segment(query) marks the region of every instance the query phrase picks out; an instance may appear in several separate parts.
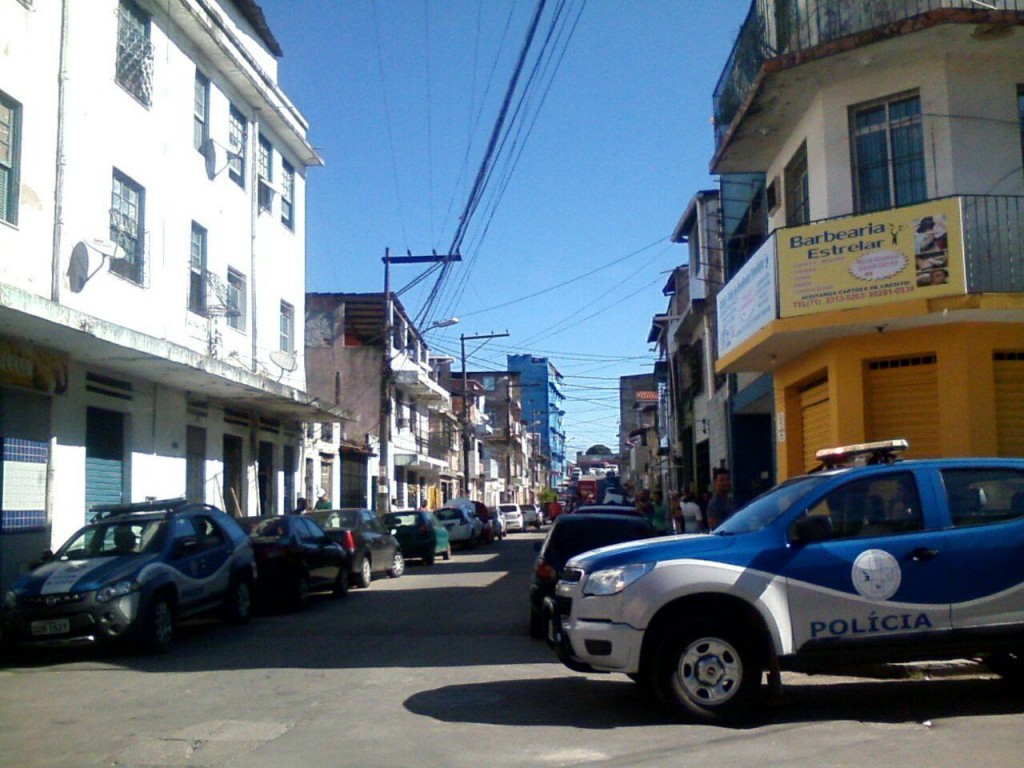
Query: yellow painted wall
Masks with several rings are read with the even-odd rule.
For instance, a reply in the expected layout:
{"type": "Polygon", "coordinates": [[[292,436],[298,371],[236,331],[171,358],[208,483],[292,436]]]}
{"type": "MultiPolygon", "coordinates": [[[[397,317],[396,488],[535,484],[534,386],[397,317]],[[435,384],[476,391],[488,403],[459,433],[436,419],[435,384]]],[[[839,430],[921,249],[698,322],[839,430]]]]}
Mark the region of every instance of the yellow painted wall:
{"type": "Polygon", "coordinates": [[[828,374],[833,445],[846,445],[865,441],[864,361],[935,353],[937,360],[939,388],[939,428],[943,455],[949,456],[996,456],[996,420],[992,352],[1024,349],[1024,325],[1000,323],[961,323],[837,339],[776,369],[774,374],[776,418],[782,422],[776,429],[779,480],[803,472],[799,388],[828,374]]]}

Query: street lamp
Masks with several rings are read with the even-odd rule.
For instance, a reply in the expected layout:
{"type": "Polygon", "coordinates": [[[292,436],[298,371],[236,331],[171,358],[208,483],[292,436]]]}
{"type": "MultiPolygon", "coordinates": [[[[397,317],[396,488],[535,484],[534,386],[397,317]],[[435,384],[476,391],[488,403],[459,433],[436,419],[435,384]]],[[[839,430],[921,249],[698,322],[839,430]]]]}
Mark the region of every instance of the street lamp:
{"type": "Polygon", "coordinates": [[[422,330],[421,333],[425,333],[436,329],[454,326],[460,322],[460,318],[456,317],[451,317],[451,318],[433,323],[422,330]]]}

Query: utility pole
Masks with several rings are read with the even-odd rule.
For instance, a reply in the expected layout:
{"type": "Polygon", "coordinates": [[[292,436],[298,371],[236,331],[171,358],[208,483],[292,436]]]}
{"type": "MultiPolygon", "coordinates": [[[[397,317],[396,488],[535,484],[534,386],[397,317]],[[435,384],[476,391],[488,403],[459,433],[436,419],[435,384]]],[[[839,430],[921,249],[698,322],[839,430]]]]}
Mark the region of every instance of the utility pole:
{"type": "Polygon", "coordinates": [[[471,446],[471,436],[468,405],[469,398],[467,363],[465,341],[470,340],[489,340],[495,338],[507,337],[510,335],[506,332],[498,334],[488,334],[467,336],[464,334],[460,335],[462,376],[462,418],[463,475],[465,495],[471,499],[470,486],[469,458],[471,446]]]}
{"type": "Polygon", "coordinates": [[[386,248],[383,259],[384,267],[384,294],[381,387],[381,395],[379,421],[379,435],[380,451],[378,473],[378,497],[377,514],[382,515],[391,511],[390,437],[393,394],[393,385],[391,365],[391,349],[393,324],[393,311],[390,284],[390,265],[394,263],[399,264],[422,263],[457,262],[461,261],[461,255],[457,253],[440,255],[435,252],[430,255],[415,256],[410,253],[406,256],[390,256],[390,249],[386,248]]]}

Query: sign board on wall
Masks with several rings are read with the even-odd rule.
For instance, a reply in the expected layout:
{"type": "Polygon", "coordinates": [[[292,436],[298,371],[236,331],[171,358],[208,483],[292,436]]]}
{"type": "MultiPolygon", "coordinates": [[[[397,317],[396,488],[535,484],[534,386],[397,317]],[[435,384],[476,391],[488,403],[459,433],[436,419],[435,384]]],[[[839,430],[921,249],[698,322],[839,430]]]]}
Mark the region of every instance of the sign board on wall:
{"type": "Polygon", "coordinates": [[[52,394],[62,394],[67,391],[68,379],[68,356],[64,353],[47,349],[22,340],[0,336],[0,385],[10,385],[52,394]]]}
{"type": "Polygon", "coordinates": [[[948,198],[912,206],[785,229],[778,233],[778,273],[781,317],[788,317],[886,303],[909,298],[932,298],[966,293],[960,198],[948,198]]]}
{"type": "Polygon", "coordinates": [[[772,236],[753,254],[740,270],[721,290],[716,297],[717,311],[718,355],[722,356],[777,318],[775,254],[776,237],[772,236]]]}

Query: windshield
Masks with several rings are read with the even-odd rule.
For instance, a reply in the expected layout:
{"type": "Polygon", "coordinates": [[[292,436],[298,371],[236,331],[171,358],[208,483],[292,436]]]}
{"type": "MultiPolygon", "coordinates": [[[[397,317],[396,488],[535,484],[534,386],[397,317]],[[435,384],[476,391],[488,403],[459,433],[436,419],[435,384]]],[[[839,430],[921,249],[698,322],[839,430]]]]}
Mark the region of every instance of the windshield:
{"type": "Polygon", "coordinates": [[[462,521],[462,514],[459,510],[448,508],[440,508],[436,514],[439,519],[443,521],[462,521]]]}
{"type": "Polygon", "coordinates": [[[714,533],[729,535],[757,532],[774,522],[779,516],[792,507],[795,502],[830,478],[827,474],[799,477],[788,480],[750,501],[727,520],[715,529],[714,533]]]}
{"type": "Polygon", "coordinates": [[[391,527],[415,527],[419,521],[417,515],[413,514],[395,513],[385,515],[386,524],[391,527]]]}
{"type": "Polygon", "coordinates": [[[62,559],[80,559],[153,553],[161,550],[166,534],[166,520],[138,520],[134,521],[114,521],[90,525],[80,530],[57,551],[55,557],[62,559]]]}
{"type": "Polygon", "coordinates": [[[287,526],[281,517],[273,517],[261,521],[252,528],[252,535],[258,537],[270,537],[275,538],[282,537],[287,535],[287,526]]]}

